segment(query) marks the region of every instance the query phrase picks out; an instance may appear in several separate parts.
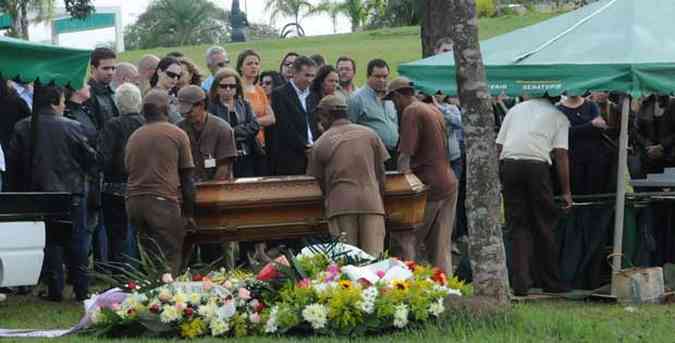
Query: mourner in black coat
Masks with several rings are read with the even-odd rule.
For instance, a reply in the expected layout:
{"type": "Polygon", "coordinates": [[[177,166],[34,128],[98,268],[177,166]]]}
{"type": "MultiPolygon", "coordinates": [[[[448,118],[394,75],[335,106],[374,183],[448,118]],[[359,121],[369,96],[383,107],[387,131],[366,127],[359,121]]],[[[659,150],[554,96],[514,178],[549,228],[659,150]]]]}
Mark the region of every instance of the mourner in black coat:
{"type": "Polygon", "coordinates": [[[294,76],[289,82],[273,91],[271,97],[273,110],[277,117],[276,123],[273,128],[273,137],[271,150],[274,175],[304,175],[307,163],[306,150],[318,139],[319,133],[317,121],[313,113],[318,101],[316,97],[310,97],[310,91],[309,87],[316,73],[316,66],[312,60],[303,56],[299,56],[293,65],[294,71],[294,76]]]}

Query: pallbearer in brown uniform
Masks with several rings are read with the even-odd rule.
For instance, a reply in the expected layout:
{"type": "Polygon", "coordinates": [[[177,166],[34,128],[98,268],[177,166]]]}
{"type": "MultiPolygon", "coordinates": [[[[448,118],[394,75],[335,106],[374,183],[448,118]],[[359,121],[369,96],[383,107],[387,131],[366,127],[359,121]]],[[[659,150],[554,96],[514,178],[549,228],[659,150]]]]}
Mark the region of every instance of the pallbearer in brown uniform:
{"type": "MultiPolygon", "coordinates": [[[[196,182],[207,181],[224,181],[233,179],[233,164],[237,154],[234,132],[230,125],[224,120],[207,112],[207,98],[205,92],[198,86],[193,85],[182,88],[178,93],[178,110],[185,119],[176,124],[188,134],[195,166],[194,178],[196,182]]],[[[206,263],[211,263],[226,255],[226,262],[230,267],[234,267],[234,258],[231,250],[226,254],[222,243],[200,244],[201,260],[206,263]]]]}
{"type": "Polygon", "coordinates": [[[183,130],[168,122],[169,97],[166,92],[151,90],[143,99],[143,112],[146,123],[133,133],[127,142],[125,160],[128,171],[127,211],[130,222],[137,228],[141,245],[148,252],[157,255],[161,252],[167,258],[171,271],[175,274],[179,272],[182,262],[183,243],[186,230],[196,228],[193,217],[194,203],[194,188],[193,174],[194,166],[189,139],[183,130]],[[179,188],[182,192],[182,209],[179,202],[179,188]]]}
{"type": "Polygon", "coordinates": [[[351,123],[348,119],[346,100],[340,95],[329,95],[321,100],[316,111],[323,127],[329,128],[317,141],[311,150],[307,174],[317,178],[324,195],[326,212],[330,233],[334,236],[345,234],[348,244],[356,245],[368,253],[375,256],[383,252],[385,235],[383,195],[385,180],[385,163],[390,157],[382,141],[374,131],[364,126],[351,123]]]}
{"type": "Polygon", "coordinates": [[[195,165],[194,177],[196,181],[224,181],[233,179],[232,167],[237,154],[233,129],[226,121],[207,112],[207,98],[205,93],[199,86],[191,85],[181,89],[178,93],[178,109],[184,119],[176,125],[187,133],[190,141],[192,154],[195,165]]]}
{"type": "Polygon", "coordinates": [[[428,256],[429,261],[449,275],[453,272],[450,252],[452,229],[454,225],[457,196],[458,182],[449,164],[447,150],[447,132],[442,114],[434,107],[417,100],[411,82],[407,79],[402,77],[390,82],[385,100],[392,100],[401,116],[398,167],[400,171],[406,173],[411,171],[429,187],[428,201],[425,210],[425,221],[423,227],[415,231],[414,236],[405,234],[397,236],[403,251],[403,258],[410,259],[423,258],[428,256]]]}

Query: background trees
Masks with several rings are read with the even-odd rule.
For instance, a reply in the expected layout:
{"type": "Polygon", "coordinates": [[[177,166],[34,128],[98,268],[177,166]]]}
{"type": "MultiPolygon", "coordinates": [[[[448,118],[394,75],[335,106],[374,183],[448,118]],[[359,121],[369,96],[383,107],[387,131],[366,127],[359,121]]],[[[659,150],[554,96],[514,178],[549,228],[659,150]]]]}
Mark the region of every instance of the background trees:
{"type": "MultiPolygon", "coordinates": [[[[12,27],[8,33],[9,36],[23,39],[29,39],[29,16],[34,14],[33,22],[40,22],[48,20],[52,18],[54,13],[55,0],[0,0],[0,12],[12,16],[12,27]]],[[[83,18],[95,11],[91,0],[64,0],[65,6],[68,13],[75,18],[83,18]]]]}

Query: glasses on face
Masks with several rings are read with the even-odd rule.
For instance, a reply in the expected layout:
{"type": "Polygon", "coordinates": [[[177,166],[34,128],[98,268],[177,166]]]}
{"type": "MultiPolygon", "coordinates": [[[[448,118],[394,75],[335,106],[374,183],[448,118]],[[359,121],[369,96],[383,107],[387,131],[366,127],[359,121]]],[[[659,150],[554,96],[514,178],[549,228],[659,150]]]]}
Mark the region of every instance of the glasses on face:
{"type": "Polygon", "coordinates": [[[166,71],[165,73],[169,78],[176,79],[176,80],[180,79],[181,75],[182,74],[175,73],[170,71],[166,71]]]}
{"type": "Polygon", "coordinates": [[[235,84],[230,84],[226,83],[224,84],[219,84],[219,88],[222,89],[236,89],[237,87],[237,85],[235,84]]]}

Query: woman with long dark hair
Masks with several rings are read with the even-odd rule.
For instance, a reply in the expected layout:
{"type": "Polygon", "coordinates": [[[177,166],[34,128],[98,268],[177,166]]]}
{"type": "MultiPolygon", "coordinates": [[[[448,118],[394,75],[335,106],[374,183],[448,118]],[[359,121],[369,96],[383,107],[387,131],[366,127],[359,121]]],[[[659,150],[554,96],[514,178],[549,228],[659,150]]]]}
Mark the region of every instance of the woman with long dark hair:
{"type": "Polygon", "coordinates": [[[258,153],[259,155],[260,146],[256,138],[260,128],[259,124],[249,102],[244,98],[241,78],[237,72],[229,68],[222,68],[214,77],[214,81],[209,92],[209,102],[208,111],[213,114],[227,121],[234,130],[238,153],[238,157],[234,165],[234,177],[248,177],[255,176],[255,160],[258,153]]]}
{"type": "Polygon", "coordinates": [[[177,85],[183,73],[183,66],[179,60],[171,56],[167,56],[161,59],[153,75],[150,80],[151,89],[156,89],[167,92],[170,100],[169,107],[169,121],[175,124],[183,118],[177,110],[177,85]]]}

